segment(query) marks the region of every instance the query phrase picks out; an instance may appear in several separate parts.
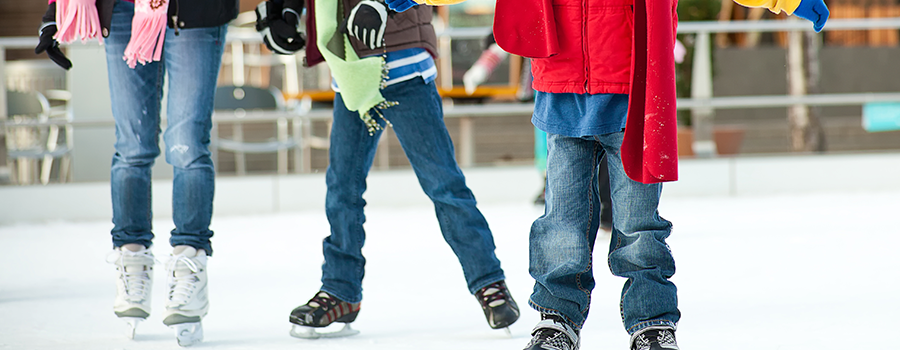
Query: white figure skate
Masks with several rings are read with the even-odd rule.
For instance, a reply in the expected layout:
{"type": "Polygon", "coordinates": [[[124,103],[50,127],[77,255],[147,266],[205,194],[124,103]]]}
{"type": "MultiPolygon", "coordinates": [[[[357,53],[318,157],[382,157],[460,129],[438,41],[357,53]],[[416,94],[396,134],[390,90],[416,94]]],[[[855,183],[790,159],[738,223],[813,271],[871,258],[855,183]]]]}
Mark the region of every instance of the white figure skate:
{"type": "Polygon", "coordinates": [[[114,303],[114,312],[118,317],[126,322],[126,336],[133,340],[138,323],[144,320],[149,316],[151,308],[151,299],[153,267],[155,260],[151,251],[142,246],[135,252],[122,247],[115,248],[107,257],[107,261],[116,265],[117,275],[116,283],[117,291],[114,303]]]}
{"type": "Polygon", "coordinates": [[[201,320],[207,314],[209,306],[207,287],[207,256],[205,251],[186,246],[177,246],[166,265],[168,288],[165,313],[163,323],[175,330],[177,342],[181,346],[189,346],[201,342],[203,338],[201,320]]]}

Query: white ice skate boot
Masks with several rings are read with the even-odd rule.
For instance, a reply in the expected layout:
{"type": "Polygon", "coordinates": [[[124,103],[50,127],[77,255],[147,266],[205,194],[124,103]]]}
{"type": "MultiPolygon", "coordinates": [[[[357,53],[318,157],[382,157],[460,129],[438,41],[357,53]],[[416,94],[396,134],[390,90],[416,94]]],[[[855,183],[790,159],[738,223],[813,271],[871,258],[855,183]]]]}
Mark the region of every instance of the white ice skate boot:
{"type": "Polygon", "coordinates": [[[117,247],[107,256],[107,261],[116,265],[117,275],[116,283],[117,291],[114,306],[114,312],[118,317],[126,322],[126,336],[133,340],[137,324],[141,321],[145,320],[149,315],[151,308],[151,299],[153,267],[155,260],[152,252],[142,245],[138,244],[128,244],[122,247],[117,247]]]}
{"type": "Polygon", "coordinates": [[[207,314],[209,308],[207,286],[207,256],[205,251],[186,246],[176,246],[166,266],[168,286],[168,293],[163,323],[176,331],[177,342],[181,346],[188,346],[201,342],[203,337],[201,322],[202,318],[207,314]]]}

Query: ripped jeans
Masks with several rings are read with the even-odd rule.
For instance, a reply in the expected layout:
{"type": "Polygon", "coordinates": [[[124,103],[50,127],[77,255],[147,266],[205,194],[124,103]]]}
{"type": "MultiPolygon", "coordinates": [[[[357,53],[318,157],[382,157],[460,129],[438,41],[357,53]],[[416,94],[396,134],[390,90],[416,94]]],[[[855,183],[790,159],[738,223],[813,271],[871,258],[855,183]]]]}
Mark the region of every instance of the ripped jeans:
{"type": "Polygon", "coordinates": [[[122,57],[130,38],[134,4],[126,1],[117,1],[114,8],[110,34],[105,43],[113,115],[116,123],[116,141],[111,170],[111,189],[114,227],[111,232],[113,244],[116,248],[128,243],[138,243],[150,247],[152,238],[151,169],[159,155],[160,115],[164,81],[168,81],[167,125],[164,134],[166,161],[174,167],[172,212],[175,226],[170,238],[170,245],[188,245],[212,253],[210,242],[213,232],[209,230],[212,213],[215,171],[209,148],[215,90],[222,56],[227,26],[184,29],[176,36],[173,29],[167,28],[162,60],[129,68],[122,57]]]}

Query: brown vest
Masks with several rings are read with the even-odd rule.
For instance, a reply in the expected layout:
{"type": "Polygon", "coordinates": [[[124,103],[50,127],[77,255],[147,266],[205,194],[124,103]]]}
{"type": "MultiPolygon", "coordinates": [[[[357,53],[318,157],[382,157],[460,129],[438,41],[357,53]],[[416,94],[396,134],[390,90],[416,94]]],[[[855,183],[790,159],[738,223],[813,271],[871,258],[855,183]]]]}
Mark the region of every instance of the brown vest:
{"type": "MultiPolygon", "coordinates": [[[[386,51],[391,52],[416,47],[425,48],[433,57],[437,58],[437,41],[435,31],[431,23],[433,15],[431,6],[420,5],[403,12],[389,15],[384,36],[386,51]]],[[[359,57],[383,53],[382,47],[372,51],[356,38],[350,37],[350,41],[359,57]]],[[[345,11],[345,16],[349,16],[349,11],[362,0],[342,0],[345,11]]]]}
{"type": "MultiPolygon", "coordinates": [[[[418,6],[401,13],[396,13],[388,17],[384,38],[387,51],[396,51],[416,47],[424,48],[435,58],[437,58],[437,42],[434,29],[431,24],[432,18],[432,8],[428,6],[418,6]]],[[[315,10],[314,1],[308,0],[307,5],[309,12],[307,19],[307,33],[309,37],[306,47],[306,54],[304,58],[304,65],[310,67],[325,61],[316,44],[315,17],[315,10]]],[[[370,50],[360,41],[352,37],[348,37],[358,56],[362,57],[385,52],[382,48],[375,50],[370,50]]],[[[347,16],[352,8],[362,0],[341,0],[347,16]]]]}

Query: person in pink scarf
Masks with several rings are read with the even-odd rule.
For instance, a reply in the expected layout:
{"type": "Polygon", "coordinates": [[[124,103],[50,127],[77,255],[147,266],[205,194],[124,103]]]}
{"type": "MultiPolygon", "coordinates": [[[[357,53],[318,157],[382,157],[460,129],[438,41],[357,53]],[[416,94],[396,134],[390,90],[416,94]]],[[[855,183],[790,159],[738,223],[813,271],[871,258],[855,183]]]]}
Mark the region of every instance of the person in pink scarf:
{"type": "Polygon", "coordinates": [[[113,250],[107,259],[117,267],[117,294],[113,306],[114,314],[127,322],[126,336],[133,338],[136,325],[150,315],[154,257],[150,249],[152,245],[151,169],[160,153],[161,114],[164,83],[168,82],[168,101],[164,133],[166,161],[174,167],[172,211],[175,228],[168,239],[174,250],[165,266],[167,294],[164,304],[163,323],[175,329],[178,343],[184,347],[202,340],[201,321],[209,309],[207,294],[207,258],[212,255],[210,222],[211,222],[215,172],[209,148],[214,95],[224,47],[227,25],[238,13],[238,0],[51,0],[40,30],[41,37],[35,53],[47,52],[51,59],[67,70],[73,66],[59,48],[59,43],[99,39],[105,47],[112,110],[116,125],[116,141],[111,170],[112,219],[114,226],[111,232],[113,250]]]}

